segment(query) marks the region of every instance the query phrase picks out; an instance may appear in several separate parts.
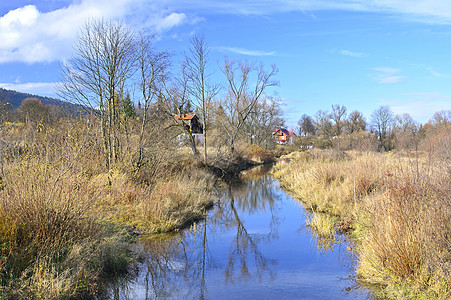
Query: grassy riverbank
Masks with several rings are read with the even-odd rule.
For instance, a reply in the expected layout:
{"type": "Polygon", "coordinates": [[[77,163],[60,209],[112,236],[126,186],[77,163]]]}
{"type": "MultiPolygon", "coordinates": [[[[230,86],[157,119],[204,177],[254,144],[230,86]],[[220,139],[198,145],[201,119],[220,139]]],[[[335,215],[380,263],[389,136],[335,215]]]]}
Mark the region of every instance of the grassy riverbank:
{"type": "Polygon", "coordinates": [[[102,291],[104,283],[123,277],[131,270],[139,255],[135,246],[141,234],[159,234],[183,229],[203,217],[217,199],[216,185],[221,176],[238,172],[247,166],[272,159],[272,154],[257,146],[237,148],[236,154],[233,160],[224,159],[228,156],[211,148],[211,164],[205,165],[186,148],[178,146],[171,140],[155,141],[152,146],[144,149],[142,166],[137,167],[133,156],[137,141],[136,135],[124,136],[130,142],[122,149],[122,159],[108,170],[104,165],[103,145],[96,125],[90,120],[76,120],[69,118],[38,130],[33,126],[0,126],[0,299],[30,298],[41,299],[68,298],[86,298],[102,291]]]}
{"type": "Polygon", "coordinates": [[[356,241],[359,257],[357,275],[360,281],[367,284],[378,286],[376,290],[380,297],[406,299],[449,299],[451,290],[451,259],[450,234],[451,230],[450,173],[449,157],[444,159],[425,152],[408,154],[363,152],[343,152],[331,150],[325,151],[294,152],[284,158],[292,160],[286,164],[280,164],[273,169],[272,173],[290,193],[304,203],[306,208],[316,213],[328,213],[329,222],[313,217],[309,224],[318,231],[329,235],[332,219],[336,230],[349,232],[356,241]]]}
{"type": "Polygon", "coordinates": [[[198,160],[174,147],[161,146],[145,153],[148,162],[138,170],[130,162],[134,159],[125,159],[110,170],[106,170],[103,165],[102,144],[98,136],[98,131],[85,122],[69,119],[37,132],[35,127],[19,126],[0,126],[0,299],[30,298],[41,299],[88,297],[103,289],[101,284],[127,273],[138,257],[133,245],[141,233],[160,233],[181,229],[202,218],[217,196],[214,187],[217,178],[198,160]]]}

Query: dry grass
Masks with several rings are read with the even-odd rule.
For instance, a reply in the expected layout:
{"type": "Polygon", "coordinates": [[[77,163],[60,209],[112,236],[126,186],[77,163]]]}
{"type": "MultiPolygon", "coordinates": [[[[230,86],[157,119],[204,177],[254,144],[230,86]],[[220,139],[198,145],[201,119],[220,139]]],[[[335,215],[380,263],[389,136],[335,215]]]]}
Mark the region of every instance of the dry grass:
{"type": "Polygon", "coordinates": [[[207,173],[197,169],[197,162],[184,159],[165,148],[146,149],[146,163],[138,173],[134,172],[133,159],[126,157],[108,172],[103,166],[102,145],[94,123],[81,120],[62,120],[58,125],[46,128],[38,133],[35,128],[19,127],[0,127],[0,298],[25,298],[48,299],[94,295],[101,287],[101,283],[107,278],[125,273],[134,261],[130,231],[147,232],[163,232],[187,226],[192,220],[203,217],[206,207],[211,204],[214,195],[212,187],[213,180],[207,173]]]}
{"type": "MultiPolygon", "coordinates": [[[[95,239],[101,238],[99,225],[87,214],[91,207],[91,201],[87,195],[83,179],[62,174],[53,168],[33,161],[14,163],[8,170],[5,177],[6,184],[4,190],[0,192],[1,199],[0,208],[0,224],[1,236],[0,240],[2,265],[0,271],[2,281],[7,280],[6,290],[14,294],[34,295],[38,298],[46,299],[53,298],[57,295],[73,295],[89,287],[81,288],[77,283],[85,277],[89,276],[90,270],[83,268],[87,272],[81,273],[69,271],[80,269],[81,264],[71,265],[69,269],[62,270],[61,266],[71,249],[77,245],[85,245],[95,239]]],[[[82,262],[81,258],[78,263],[82,262]]]]}
{"type": "Polygon", "coordinates": [[[181,174],[163,181],[159,181],[150,194],[143,202],[143,219],[149,223],[152,231],[159,233],[173,230],[183,228],[195,221],[204,217],[207,208],[211,206],[214,198],[213,187],[214,180],[213,176],[198,169],[194,174],[181,174]]]}
{"type": "Polygon", "coordinates": [[[362,240],[360,265],[358,274],[366,280],[375,283],[383,284],[389,280],[389,288],[387,292],[399,297],[431,299],[446,297],[450,291],[451,262],[450,258],[451,252],[450,236],[451,228],[450,175],[437,170],[429,177],[420,168],[420,177],[410,175],[403,170],[398,170],[396,174],[387,173],[384,182],[386,189],[375,200],[367,204],[368,213],[374,216],[371,220],[367,236],[362,240]]]}
{"type": "MultiPolygon", "coordinates": [[[[315,212],[325,212],[339,217],[342,224],[351,221],[350,227],[354,228],[353,235],[359,242],[360,263],[358,273],[360,280],[377,284],[384,288],[379,290],[384,297],[395,298],[404,298],[443,299],[450,297],[451,285],[451,230],[450,169],[449,162],[443,159],[443,147],[437,156],[428,153],[392,154],[348,152],[344,155],[336,151],[297,153],[290,154],[291,163],[278,165],[273,172],[287,190],[315,212]]],[[[327,235],[329,225],[314,216],[309,223],[319,237],[322,231],[327,235]]]]}
{"type": "Polygon", "coordinates": [[[360,203],[362,198],[378,188],[382,179],[383,175],[382,171],[387,163],[381,154],[375,153],[355,153],[346,154],[342,152],[332,151],[312,151],[311,153],[307,152],[294,153],[287,157],[292,159],[291,163],[277,166],[273,171],[273,175],[280,180],[285,188],[296,197],[306,204],[307,208],[310,208],[318,212],[323,212],[342,217],[352,217],[354,208],[360,203]]]}

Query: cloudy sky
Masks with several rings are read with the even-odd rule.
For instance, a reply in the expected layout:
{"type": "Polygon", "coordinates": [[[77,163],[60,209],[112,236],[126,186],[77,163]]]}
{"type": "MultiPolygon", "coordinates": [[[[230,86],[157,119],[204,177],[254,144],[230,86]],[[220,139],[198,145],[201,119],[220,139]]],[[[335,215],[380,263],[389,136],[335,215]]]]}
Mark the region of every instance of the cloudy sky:
{"type": "MultiPolygon", "coordinates": [[[[344,104],[349,111],[359,110],[369,117],[372,111],[381,105],[389,105],[395,113],[410,113],[418,122],[425,122],[438,110],[451,109],[451,0],[227,0],[35,0],[9,0],[0,2],[0,87],[47,96],[55,96],[53,85],[60,79],[59,64],[72,55],[73,40],[82,25],[90,18],[114,18],[123,20],[134,28],[159,33],[156,45],[159,49],[173,52],[175,63],[187,48],[191,37],[196,34],[204,34],[211,49],[210,62],[212,69],[218,69],[225,57],[253,62],[262,61],[268,66],[273,63],[278,66],[280,86],[274,90],[283,99],[285,116],[289,127],[293,127],[302,114],[314,115],[318,109],[329,110],[332,104],[344,104]]],[[[217,70],[213,77],[221,81],[221,73],[217,70]]]]}

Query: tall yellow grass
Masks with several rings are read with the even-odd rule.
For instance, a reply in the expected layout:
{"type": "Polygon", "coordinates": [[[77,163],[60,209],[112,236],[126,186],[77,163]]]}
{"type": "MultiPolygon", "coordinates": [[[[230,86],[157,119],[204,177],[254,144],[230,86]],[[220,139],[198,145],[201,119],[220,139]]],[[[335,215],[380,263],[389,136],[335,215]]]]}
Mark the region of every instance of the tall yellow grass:
{"type": "Polygon", "coordinates": [[[358,241],[359,257],[358,277],[362,281],[377,284],[383,288],[377,291],[388,298],[433,299],[445,299],[450,296],[451,284],[449,280],[451,273],[451,230],[450,169],[444,160],[433,160],[428,153],[416,153],[409,155],[390,153],[378,153],[342,152],[331,150],[294,153],[287,157],[292,162],[274,167],[273,174],[287,190],[315,212],[324,212],[338,217],[340,224],[336,227],[341,229],[343,224],[350,224],[354,238],[358,241]]]}
{"type": "Polygon", "coordinates": [[[105,170],[102,159],[102,145],[96,128],[91,121],[70,119],[61,121],[55,126],[49,126],[38,132],[32,127],[0,128],[0,298],[24,298],[49,299],[77,296],[82,297],[95,294],[101,287],[101,283],[107,278],[125,273],[134,261],[130,231],[141,233],[165,232],[186,226],[193,220],[203,217],[206,208],[212,203],[214,195],[213,185],[214,181],[208,173],[200,169],[195,161],[171,154],[167,149],[146,149],[146,165],[141,168],[139,174],[133,171],[133,162],[129,157],[120,162],[112,170],[105,170]]]}
{"type": "Polygon", "coordinates": [[[207,209],[212,205],[215,197],[212,185],[214,181],[213,176],[201,170],[197,170],[195,174],[181,174],[163,181],[158,182],[148,197],[143,202],[143,217],[153,232],[160,233],[182,228],[204,217],[207,209]]]}

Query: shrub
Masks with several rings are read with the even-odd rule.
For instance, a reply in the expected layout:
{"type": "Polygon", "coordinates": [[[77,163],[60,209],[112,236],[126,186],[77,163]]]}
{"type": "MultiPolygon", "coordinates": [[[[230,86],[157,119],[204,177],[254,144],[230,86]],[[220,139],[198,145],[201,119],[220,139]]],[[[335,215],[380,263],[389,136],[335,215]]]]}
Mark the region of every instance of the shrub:
{"type": "MultiPolygon", "coordinates": [[[[73,246],[95,238],[99,233],[99,228],[93,219],[87,216],[92,203],[87,195],[83,178],[68,176],[56,171],[51,167],[30,161],[18,163],[8,170],[5,189],[1,191],[0,220],[2,260],[1,273],[2,281],[9,280],[8,277],[27,281],[26,289],[34,294],[52,298],[54,294],[64,293],[75,289],[78,274],[60,270],[61,264],[65,259],[73,246]]],[[[13,285],[13,290],[18,288],[13,285]]]]}
{"type": "Polygon", "coordinates": [[[435,173],[433,177],[425,176],[419,178],[406,173],[397,175],[387,172],[384,184],[386,188],[385,192],[372,203],[369,212],[373,217],[371,221],[367,236],[362,242],[359,275],[372,282],[384,282],[390,278],[390,288],[410,298],[414,297],[439,298],[444,294],[449,293],[451,287],[448,281],[451,269],[451,262],[448,257],[451,249],[449,245],[449,234],[451,230],[451,223],[449,217],[451,212],[449,198],[450,187],[448,174],[441,177],[439,173],[435,173]]]}
{"type": "Polygon", "coordinates": [[[246,148],[246,153],[245,155],[249,160],[258,162],[259,163],[267,163],[273,161],[273,157],[271,152],[265,149],[264,149],[258,145],[254,144],[250,145],[246,148]]]}

